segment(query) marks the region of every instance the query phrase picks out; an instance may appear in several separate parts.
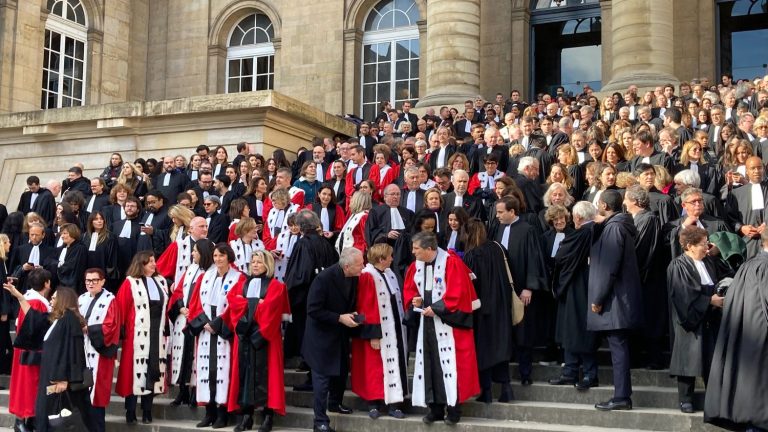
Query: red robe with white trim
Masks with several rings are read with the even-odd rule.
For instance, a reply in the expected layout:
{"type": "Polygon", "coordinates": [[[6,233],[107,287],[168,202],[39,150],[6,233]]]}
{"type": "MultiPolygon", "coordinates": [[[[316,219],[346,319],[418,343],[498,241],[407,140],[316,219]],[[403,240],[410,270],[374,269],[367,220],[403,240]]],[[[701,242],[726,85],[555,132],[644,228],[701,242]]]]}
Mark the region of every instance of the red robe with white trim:
{"type": "MultiPolygon", "coordinates": [[[[9,412],[19,418],[29,418],[35,416],[35,405],[40,372],[40,365],[22,365],[21,360],[22,352],[27,351],[19,348],[13,348],[13,359],[9,390],[9,404],[8,408],[9,412]]],[[[50,306],[47,300],[42,297],[39,293],[30,289],[25,295],[32,309],[46,313],[50,311],[50,306]]],[[[25,316],[24,312],[20,309],[16,324],[18,330],[21,326],[25,316]]]]}
{"type": "MultiPolygon", "coordinates": [[[[465,401],[480,391],[479,379],[473,332],[472,328],[449,327],[455,346],[455,364],[457,375],[458,396],[456,401],[457,405],[465,401]]],[[[441,299],[448,312],[460,311],[471,315],[473,311],[473,303],[478,299],[470,277],[471,272],[455,253],[438,250],[440,252],[449,254],[446,260],[445,276],[444,281],[438,282],[444,285],[444,292],[441,299]]],[[[418,262],[414,262],[408,268],[404,281],[404,305],[411,309],[413,297],[421,297],[415,280],[418,262]]],[[[417,398],[417,387],[414,382],[413,399],[417,398]]],[[[418,345],[417,352],[421,349],[418,345]]]]}
{"type": "MultiPolygon", "coordinates": [[[[281,415],[285,415],[286,411],[284,379],[284,366],[281,324],[284,318],[290,315],[290,305],[287,290],[284,284],[273,278],[268,286],[265,299],[260,300],[252,319],[257,323],[261,334],[268,342],[267,350],[268,364],[267,402],[266,406],[281,415]]],[[[228,294],[228,307],[221,316],[223,323],[234,333],[238,322],[248,310],[248,302],[244,295],[248,288],[248,281],[238,289],[230,290],[228,294]]],[[[240,409],[238,403],[240,375],[240,367],[246,368],[250,365],[240,365],[238,353],[240,341],[238,336],[234,336],[232,344],[232,352],[230,372],[230,389],[227,406],[230,412],[240,409]]]]}
{"type": "Polygon", "coordinates": [[[372,165],[369,175],[369,179],[373,181],[376,186],[374,191],[373,200],[379,200],[383,199],[384,194],[383,192],[385,187],[394,182],[399,177],[399,166],[390,166],[383,178],[381,177],[380,168],[378,165],[372,165]]]}
{"type": "MultiPolygon", "coordinates": [[[[487,187],[488,183],[488,175],[486,171],[482,171],[473,175],[469,181],[467,191],[470,195],[474,195],[475,191],[478,189],[487,187]]],[[[495,181],[506,175],[502,172],[497,170],[493,177],[495,181]]]]}
{"type": "Polygon", "coordinates": [[[367,243],[365,237],[365,226],[368,218],[369,212],[367,209],[360,217],[356,225],[352,226],[356,219],[354,215],[350,215],[340,233],[336,243],[336,249],[339,255],[349,242],[351,239],[351,246],[361,251],[365,257],[367,247],[367,243]],[[347,229],[351,229],[351,233],[347,233],[347,229]]]}
{"type": "MultiPolygon", "coordinates": [[[[269,251],[275,250],[277,239],[277,235],[273,236],[269,220],[272,208],[271,205],[268,211],[265,203],[265,211],[263,214],[263,223],[262,240],[264,244],[264,248],[269,251]]],[[[297,212],[302,207],[294,203],[285,208],[285,213],[283,221],[283,225],[281,231],[288,230],[287,220],[290,215],[297,212]]]]}
{"type": "MultiPolygon", "coordinates": [[[[88,332],[85,343],[86,355],[86,363],[91,370],[96,372],[94,376],[94,385],[90,393],[92,407],[105,407],[109,405],[117,351],[115,350],[113,358],[97,353],[92,344],[91,339],[95,332],[99,333],[105,347],[115,346],[119,344],[120,331],[117,308],[113,297],[109,300],[105,311],[99,311],[100,303],[95,304],[88,321],[88,332]]],[[[81,315],[86,316],[91,301],[90,294],[87,292],[80,296],[79,302],[81,315]]],[[[101,296],[112,296],[106,289],[101,296]]]]}

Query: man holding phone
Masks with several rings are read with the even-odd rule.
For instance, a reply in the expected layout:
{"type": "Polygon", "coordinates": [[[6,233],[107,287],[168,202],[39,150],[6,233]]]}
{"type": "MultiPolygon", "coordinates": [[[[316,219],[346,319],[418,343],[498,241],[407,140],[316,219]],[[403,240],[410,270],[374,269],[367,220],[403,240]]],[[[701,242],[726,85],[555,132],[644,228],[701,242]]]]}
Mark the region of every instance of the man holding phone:
{"type": "Polygon", "coordinates": [[[28,288],[28,275],[35,269],[45,268],[55,274],[56,264],[55,249],[42,243],[45,237],[45,227],[39,223],[34,222],[30,224],[28,234],[29,238],[29,242],[20,246],[13,251],[10,261],[10,267],[12,270],[12,276],[18,279],[18,284],[16,285],[20,292],[25,293],[28,288]]]}

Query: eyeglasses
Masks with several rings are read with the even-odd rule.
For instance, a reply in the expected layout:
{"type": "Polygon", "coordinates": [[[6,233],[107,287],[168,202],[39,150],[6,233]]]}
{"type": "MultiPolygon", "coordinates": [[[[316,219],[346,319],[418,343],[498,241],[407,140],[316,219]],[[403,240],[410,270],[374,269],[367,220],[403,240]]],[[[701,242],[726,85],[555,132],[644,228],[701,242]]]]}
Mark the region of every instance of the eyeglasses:
{"type": "Polygon", "coordinates": [[[690,200],[685,202],[686,204],[693,205],[699,205],[703,204],[703,199],[693,199],[695,200],[690,200]]]}
{"type": "Polygon", "coordinates": [[[104,279],[99,278],[97,279],[85,279],[85,283],[86,285],[90,285],[95,284],[104,279]]]}
{"type": "Polygon", "coordinates": [[[206,202],[202,205],[206,206],[210,206],[215,204],[210,202],[206,202]]]}

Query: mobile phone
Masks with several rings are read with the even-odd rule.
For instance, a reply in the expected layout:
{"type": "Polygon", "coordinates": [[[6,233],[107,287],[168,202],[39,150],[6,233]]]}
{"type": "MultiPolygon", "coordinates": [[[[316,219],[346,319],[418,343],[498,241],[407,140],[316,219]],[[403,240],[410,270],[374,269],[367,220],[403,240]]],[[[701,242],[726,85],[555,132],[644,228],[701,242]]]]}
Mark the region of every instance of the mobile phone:
{"type": "Polygon", "coordinates": [[[361,324],[365,322],[365,315],[363,314],[358,314],[353,316],[355,317],[353,318],[356,323],[361,324]]]}
{"type": "Polygon", "coordinates": [[[14,285],[15,285],[18,280],[18,278],[10,276],[9,275],[6,279],[6,282],[11,284],[14,285]]]}

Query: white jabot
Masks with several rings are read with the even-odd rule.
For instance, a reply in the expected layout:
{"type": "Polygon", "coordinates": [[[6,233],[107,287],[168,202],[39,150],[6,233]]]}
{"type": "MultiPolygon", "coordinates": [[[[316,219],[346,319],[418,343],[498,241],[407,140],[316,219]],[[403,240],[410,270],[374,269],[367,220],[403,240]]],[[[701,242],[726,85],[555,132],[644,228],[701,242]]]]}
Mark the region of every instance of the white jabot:
{"type": "Polygon", "coordinates": [[[33,208],[36,201],[38,197],[39,193],[35,193],[37,192],[33,193],[32,193],[30,197],[30,208],[33,208]]]}
{"type": "Polygon", "coordinates": [[[468,118],[465,123],[465,132],[470,133],[471,131],[472,123],[468,118]]]}
{"type": "Polygon", "coordinates": [[[260,298],[261,282],[261,278],[253,278],[249,283],[246,295],[246,298],[252,299],[256,299],[260,298]]]}
{"type": "Polygon", "coordinates": [[[462,207],[463,205],[463,196],[457,195],[456,193],[455,198],[453,205],[455,207],[462,207]]]}
{"type": "Polygon", "coordinates": [[[59,237],[56,244],[56,247],[61,247],[63,244],[63,240],[59,237]]]}
{"type": "Polygon", "coordinates": [[[445,147],[440,147],[438,151],[436,163],[436,168],[441,168],[446,165],[446,152],[445,147]]]}
{"type": "Polygon", "coordinates": [[[216,164],[214,170],[213,178],[214,176],[214,178],[220,174],[222,166],[221,164],[216,164]]]}
{"type": "Polygon", "coordinates": [[[87,206],[86,209],[89,213],[92,213],[93,211],[93,207],[95,202],[96,194],[92,194],[90,198],[87,206]]]}
{"type": "Polygon", "coordinates": [[[384,166],[379,168],[379,186],[383,185],[383,182],[386,175],[390,169],[391,168],[390,166],[385,164],[384,166]]]}
{"type": "Polygon", "coordinates": [[[550,257],[555,257],[556,254],[559,248],[562,241],[565,237],[565,233],[556,233],[553,244],[553,246],[550,257]]]}
{"type": "Polygon", "coordinates": [[[124,207],[120,206],[120,218],[121,220],[125,220],[127,217],[124,210],[124,207]]]}
{"type": "Polygon", "coordinates": [[[94,232],[91,236],[90,242],[89,245],[89,251],[95,251],[97,246],[98,240],[98,233],[94,232]]]}
{"type": "Polygon", "coordinates": [[[362,182],[363,178],[363,171],[362,166],[358,167],[357,166],[355,173],[355,185],[356,185],[362,182]]]}
{"type": "Polygon", "coordinates": [[[456,245],[458,231],[451,230],[451,232],[449,240],[447,246],[448,249],[455,249],[456,245]]]}
{"type": "Polygon", "coordinates": [[[501,241],[502,247],[503,245],[505,249],[508,247],[510,233],[510,229],[511,225],[507,225],[504,229],[501,241]]]}
{"type": "Polygon", "coordinates": [[[126,220],[120,233],[118,237],[121,238],[129,238],[131,237],[132,225],[132,221],[130,220],[126,220]]]}
{"type": "Polygon", "coordinates": [[[577,151],[577,153],[578,163],[580,164],[584,162],[586,157],[586,152],[582,151],[577,151]]]}
{"type": "Polygon", "coordinates": [[[156,301],[160,300],[160,295],[159,290],[153,278],[149,277],[146,278],[146,283],[149,297],[150,301],[156,301]]]}
{"type": "Polygon", "coordinates": [[[163,186],[167,186],[166,187],[170,185],[171,175],[171,173],[164,173],[163,186]]]}
{"type": "Polygon", "coordinates": [[[273,232],[273,236],[276,236],[279,232],[278,230],[282,229],[282,228],[284,224],[285,214],[285,210],[278,210],[276,218],[275,226],[273,227],[269,227],[271,228],[273,232]]]}
{"type": "Polygon", "coordinates": [[[529,147],[529,136],[523,136],[521,142],[522,145],[527,151],[529,147]]]}
{"type": "Polygon", "coordinates": [[[326,208],[321,208],[320,217],[322,227],[323,231],[328,232],[332,231],[330,225],[328,209],[326,208]]]}
{"type": "Polygon", "coordinates": [[[257,200],[256,203],[256,207],[257,215],[262,216],[263,216],[263,204],[264,204],[262,200],[257,200]]]}
{"type": "Polygon", "coordinates": [[[195,170],[191,172],[190,180],[193,181],[198,181],[199,171],[195,170]]]}
{"type": "Polygon", "coordinates": [[[693,161],[691,161],[690,164],[690,169],[695,172],[698,173],[699,173],[699,167],[697,162],[693,161]]]}
{"type": "Polygon", "coordinates": [[[414,212],[415,214],[416,210],[416,192],[414,191],[409,191],[407,192],[406,203],[406,208],[414,212]]]}
{"type": "Polygon", "coordinates": [[[698,271],[701,281],[701,285],[715,285],[705,266],[703,261],[697,260],[693,260],[697,271],[698,271]]]}
{"type": "Polygon", "coordinates": [[[720,135],[720,130],[721,126],[713,126],[715,127],[713,135],[713,141],[711,142],[717,142],[718,139],[720,135]]]}
{"type": "Polygon", "coordinates": [[[63,247],[58,260],[58,266],[60,267],[64,264],[66,257],[68,248],[67,247],[63,247]]]}
{"type": "Polygon", "coordinates": [[[643,157],[642,160],[643,163],[649,164],[651,163],[650,158],[651,157],[643,157]]]}
{"type": "Polygon", "coordinates": [[[340,180],[336,180],[334,183],[333,188],[335,196],[337,196],[338,198],[340,185],[341,181],[340,180]]]}
{"type": "Polygon", "coordinates": [[[32,264],[36,266],[40,266],[40,252],[39,250],[40,246],[38,245],[33,245],[28,259],[27,261],[32,264]]]}
{"type": "Polygon", "coordinates": [[[397,208],[390,208],[391,229],[396,230],[405,229],[404,222],[397,208]]]}
{"type": "Polygon", "coordinates": [[[592,202],[595,207],[598,207],[599,199],[603,191],[602,190],[598,190],[593,199],[592,202]]]}
{"type": "Polygon", "coordinates": [[[765,196],[764,198],[761,184],[757,183],[751,185],[751,206],[752,210],[761,210],[765,208],[765,196]]]}

